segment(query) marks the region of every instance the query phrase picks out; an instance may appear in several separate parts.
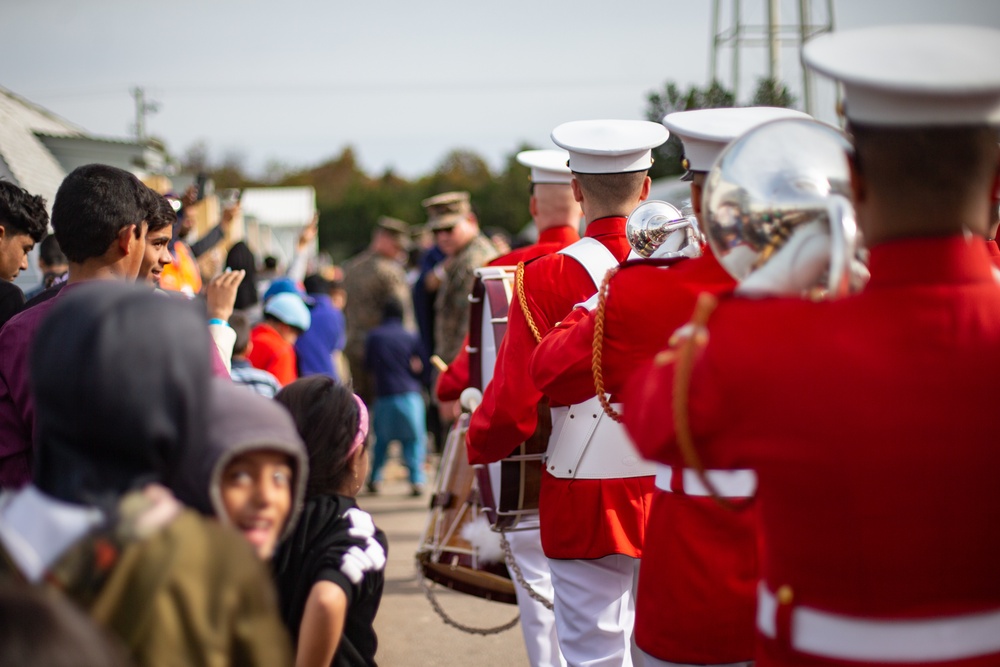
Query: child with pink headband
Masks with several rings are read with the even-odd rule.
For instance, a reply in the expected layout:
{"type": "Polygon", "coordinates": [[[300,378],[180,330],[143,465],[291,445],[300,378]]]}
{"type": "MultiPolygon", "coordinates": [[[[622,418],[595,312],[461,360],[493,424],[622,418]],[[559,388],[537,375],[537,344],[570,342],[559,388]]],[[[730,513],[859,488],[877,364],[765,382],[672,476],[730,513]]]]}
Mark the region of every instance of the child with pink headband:
{"type": "Polygon", "coordinates": [[[272,559],[282,617],[296,644],[296,666],[373,665],[376,645],[373,621],[382,595],[387,545],[385,534],[375,526],[370,515],[358,508],[355,498],[365,482],[368,470],[368,411],[361,399],[327,376],[313,376],[290,383],[274,398],[289,410],[308,451],[310,468],[305,505],[295,532],[282,545],[272,559]]]}

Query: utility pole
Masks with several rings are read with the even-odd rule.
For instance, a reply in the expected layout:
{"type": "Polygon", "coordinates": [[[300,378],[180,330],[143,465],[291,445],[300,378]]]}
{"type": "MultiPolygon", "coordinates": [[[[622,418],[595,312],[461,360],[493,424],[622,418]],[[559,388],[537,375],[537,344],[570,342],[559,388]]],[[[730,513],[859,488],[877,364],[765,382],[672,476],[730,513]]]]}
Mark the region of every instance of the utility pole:
{"type": "Polygon", "coordinates": [[[156,113],[159,109],[159,104],[151,100],[147,102],[144,89],[140,87],[135,87],[130,91],[135,101],[135,124],[134,128],[136,139],[138,143],[143,143],[147,140],[146,131],[146,118],[148,114],[156,113]]]}
{"type": "MultiPolygon", "coordinates": [[[[767,75],[778,83],[781,75],[781,46],[796,45],[798,54],[805,43],[818,35],[834,31],[834,0],[798,0],[798,20],[794,23],[783,25],[780,14],[781,0],[762,0],[763,6],[758,5],[758,11],[766,12],[766,23],[744,23],[745,3],[741,0],[729,0],[729,24],[725,26],[722,20],[723,0],[714,0],[712,8],[712,53],[710,59],[710,83],[719,80],[720,51],[725,48],[732,48],[730,88],[738,100],[741,71],[741,54],[744,47],[768,47],[767,75]],[[814,4],[820,5],[820,12],[825,14],[825,20],[813,22],[814,4]]],[[[808,68],[802,67],[802,100],[807,113],[814,114],[811,72],[808,68]]]]}
{"type": "Polygon", "coordinates": [[[768,5],[768,22],[769,76],[776,84],[780,78],[780,40],[779,36],[780,26],[780,17],[779,19],[780,7],[779,0],[769,0],[768,5]]]}

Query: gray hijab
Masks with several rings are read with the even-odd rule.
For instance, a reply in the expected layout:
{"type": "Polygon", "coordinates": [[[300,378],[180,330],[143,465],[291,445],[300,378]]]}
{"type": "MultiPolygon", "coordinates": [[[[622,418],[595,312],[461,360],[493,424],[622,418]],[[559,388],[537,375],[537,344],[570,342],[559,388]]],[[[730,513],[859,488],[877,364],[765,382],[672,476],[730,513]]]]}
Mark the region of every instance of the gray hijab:
{"type": "Polygon", "coordinates": [[[210,389],[212,411],[209,417],[208,438],[204,449],[197,452],[189,450],[182,466],[184,472],[172,489],[178,498],[200,512],[227,521],[227,515],[221,497],[221,478],[226,466],[236,457],[247,452],[261,450],[274,451],[288,455],[293,464],[292,508],[279,540],[284,540],[293,530],[303,506],[308,475],[308,459],[304,445],[287,410],[277,403],[224,379],[212,378],[210,389]]]}

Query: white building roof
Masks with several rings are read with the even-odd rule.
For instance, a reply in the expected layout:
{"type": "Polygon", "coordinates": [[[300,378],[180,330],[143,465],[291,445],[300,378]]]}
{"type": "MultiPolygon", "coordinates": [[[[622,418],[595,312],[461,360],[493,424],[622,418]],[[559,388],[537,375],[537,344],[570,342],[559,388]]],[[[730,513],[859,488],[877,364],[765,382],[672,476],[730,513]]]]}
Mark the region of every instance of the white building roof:
{"type": "Polygon", "coordinates": [[[243,214],[256,220],[258,224],[274,227],[303,227],[311,221],[316,211],[316,190],[310,186],[294,187],[246,188],[242,193],[240,204],[243,214]]]}
{"type": "Polygon", "coordinates": [[[85,136],[85,130],[30,102],[5,89],[0,86],[0,155],[8,172],[19,185],[31,193],[40,195],[45,198],[50,210],[57,190],[66,174],[63,168],[37,135],[41,134],[57,136],[85,136]]]}

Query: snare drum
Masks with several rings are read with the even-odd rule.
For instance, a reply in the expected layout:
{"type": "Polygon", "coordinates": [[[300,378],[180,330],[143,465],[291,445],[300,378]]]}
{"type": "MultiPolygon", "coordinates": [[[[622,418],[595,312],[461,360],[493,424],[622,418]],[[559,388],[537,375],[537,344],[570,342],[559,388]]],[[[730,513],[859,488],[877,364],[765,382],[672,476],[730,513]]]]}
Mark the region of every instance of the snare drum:
{"type": "MultiPolygon", "coordinates": [[[[510,530],[533,529],[538,528],[538,505],[544,457],[551,428],[551,417],[547,399],[538,405],[538,423],[535,433],[513,453],[501,461],[484,466],[475,466],[483,505],[494,530],[510,530]]],[[[512,297],[516,267],[491,266],[477,269],[471,296],[469,343],[470,385],[483,391],[492,378],[499,345],[506,331],[509,307],[512,297]]]]}
{"type": "Polygon", "coordinates": [[[484,562],[475,547],[462,536],[463,528],[476,519],[482,511],[474,472],[467,460],[465,449],[465,435],[468,428],[469,414],[463,414],[453,427],[446,441],[432,498],[430,515],[422,543],[417,552],[416,556],[425,577],[454,590],[495,601],[516,604],[514,587],[504,562],[484,562]]]}

